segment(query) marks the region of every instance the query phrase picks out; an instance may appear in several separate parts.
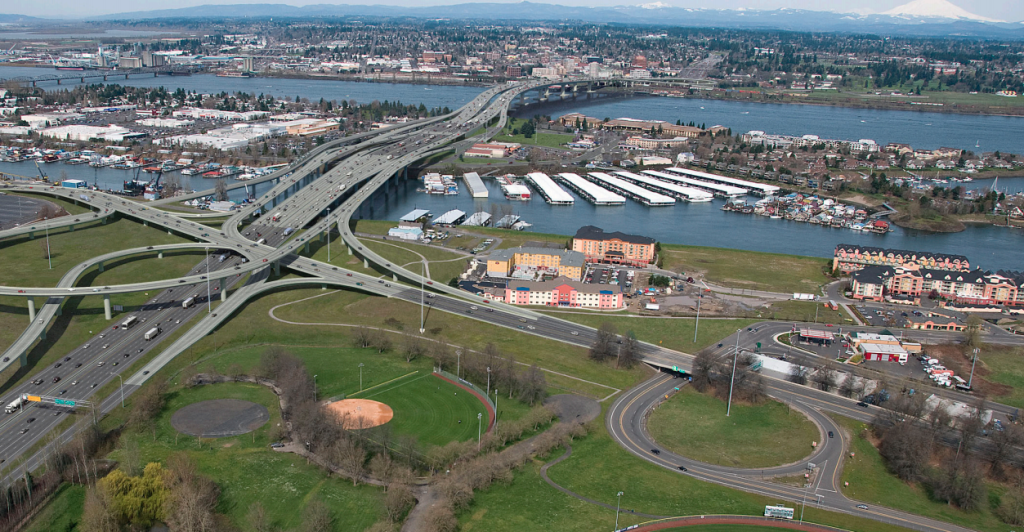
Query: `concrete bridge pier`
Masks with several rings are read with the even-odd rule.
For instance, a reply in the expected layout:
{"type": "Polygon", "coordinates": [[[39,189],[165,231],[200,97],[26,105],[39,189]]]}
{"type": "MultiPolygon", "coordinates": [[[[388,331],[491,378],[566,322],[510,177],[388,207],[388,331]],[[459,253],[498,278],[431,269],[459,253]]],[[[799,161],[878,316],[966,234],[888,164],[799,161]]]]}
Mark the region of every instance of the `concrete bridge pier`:
{"type": "Polygon", "coordinates": [[[349,256],[351,256],[353,255],[353,251],[351,247],[350,246],[346,246],[347,251],[349,256]]]}
{"type": "Polygon", "coordinates": [[[158,252],[158,258],[161,259],[163,258],[163,251],[159,251],[161,252],[158,252]]]}
{"type": "Polygon", "coordinates": [[[222,302],[227,301],[227,296],[228,296],[226,284],[224,278],[219,279],[219,284],[220,298],[222,302]]]}
{"type": "Polygon", "coordinates": [[[310,242],[307,240],[304,245],[304,253],[309,254],[310,250],[310,242]]]}
{"type": "Polygon", "coordinates": [[[327,288],[326,284],[321,284],[321,290],[323,291],[327,289],[327,288]]]}
{"type": "MultiPolygon", "coordinates": [[[[34,232],[31,231],[28,233],[30,241],[31,240],[34,240],[34,232]]],[[[105,219],[104,222],[105,224],[105,219]]]]}
{"type": "MultiPolygon", "coordinates": [[[[20,353],[19,357],[19,361],[21,367],[27,365],[27,351],[20,353]]],[[[33,85],[34,87],[34,83],[33,81],[33,85]]]]}
{"type": "Polygon", "coordinates": [[[330,230],[329,225],[327,231],[321,231],[319,234],[319,238],[320,242],[322,245],[326,243],[327,239],[327,232],[330,230]]]}
{"type": "Polygon", "coordinates": [[[148,227],[148,222],[147,220],[143,220],[143,223],[144,227],[148,227]]]}
{"type": "Polygon", "coordinates": [[[55,315],[57,316],[61,316],[62,314],[62,306],[59,300],[57,300],[56,306],[56,310],[55,315]]]}
{"type": "Polygon", "coordinates": [[[103,261],[99,261],[97,265],[98,267],[98,271],[99,273],[103,273],[104,271],[104,265],[103,261]]]}
{"type": "Polygon", "coordinates": [[[398,282],[398,279],[397,274],[393,273],[392,277],[394,282],[398,282]]]}
{"type": "Polygon", "coordinates": [[[35,320],[36,314],[35,303],[33,298],[29,297],[27,299],[29,318],[31,324],[35,320]]]}
{"type": "Polygon", "coordinates": [[[110,295],[104,295],[104,311],[105,319],[109,321],[112,319],[112,313],[110,299],[110,295]]]}
{"type": "Polygon", "coordinates": [[[280,262],[276,260],[273,264],[273,268],[275,276],[280,276],[280,262]]]}
{"type": "Polygon", "coordinates": [[[364,268],[369,269],[370,267],[370,266],[367,259],[364,258],[364,268]]]}

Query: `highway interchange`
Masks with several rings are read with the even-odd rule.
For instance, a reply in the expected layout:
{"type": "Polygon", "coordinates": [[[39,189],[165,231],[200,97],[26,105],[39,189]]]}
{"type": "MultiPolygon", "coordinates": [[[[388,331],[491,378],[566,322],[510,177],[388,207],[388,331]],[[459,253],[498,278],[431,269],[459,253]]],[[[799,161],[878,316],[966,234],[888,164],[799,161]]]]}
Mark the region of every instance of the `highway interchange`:
{"type": "MultiPolygon", "coordinates": [[[[142,204],[100,192],[69,189],[37,184],[9,187],[11,191],[36,193],[81,201],[95,209],[93,214],[71,216],[1,231],[0,238],[21,237],[49,228],[66,227],[116,215],[165,229],[198,243],[111,252],[73,267],[55,287],[0,287],[0,295],[48,298],[19,339],[3,353],[0,370],[23,363],[23,356],[46,330],[67,297],[84,297],[142,291],[159,293],[134,315],[147,321],[126,330],[108,328],[62,359],[60,367],[38,368],[30,380],[0,397],[5,405],[24,392],[88,401],[96,389],[131,368],[132,373],[124,378],[123,393],[130,394],[170,361],[227,320],[251,298],[282,287],[340,287],[420,303],[423,285],[430,291],[428,312],[448,312],[569,344],[589,347],[597,337],[593,329],[530,310],[505,305],[432,281],[392,263],[363,246],[348,227],[352,216],[371,195],[388,189],[390,181],[406,167],[430,155],[472,144],[466,134],[486,126],[476,138],[487,138],[505,125],[509,105],[519,93],[541,87],[541,83],[493,87],[453,114],[342,139],[318,147],[290,165],[262,179],[276,183],[272,189],[230,215],[219,230],[158,208],[170,200],[142,204]],[[99,262],[163,250],[206,247],[234,252],[223,264],[213,256],[180,278],[96,287],[75,287],[82,273],[99,262]],[[354,255],[392,275],[390,279],[363,274],[298,255],[311,242],[337,229],[347,249],[337,251],[354,255]],[[142,335],[158,322],[164,337],[181,332],[169,345],[160,344],[154,356],[142,365],[126,363],[147,355],[150,345],[142,335]],[[181,301],[196,294],[205,298],[208,282],[215,300],[227,297],[210,311],[205,301],[184,309],[181,301]],[[301,273],[306,277],[270,280],[284,268],[301,273]]],[[[808,501],[824,508],[927,531],[964,529],[919,516],[878,507],[864,509],[840,494],[838,482],[844,448],[843,433],[824,412],[833,412],[868,422],[874,413],[855,406],[855,401],[768,376],[769,394],[805,412],[822,431],[822,444],[811,459],[818,467],[812,492],[759,479],[762,472],[740,471],[694,462],[657,449],[643,427],[648,411],[683,380],[661,374],[622,395],[608,411],[608,427],[618,443],[645,460],[701,479],[794,502],[808,496],[808,501]]],[[[59,407],[38,405],[0,419],[0,459],[12,461],[26,453],[64,418],[59,407]]],[[[641,344],[642,359],[653,367],[688,371],[693,356],[650,344],[641,344]]],[[[768,341],[777,332],[790,330],[791,323],[758,323],[756,332],[743,342],[768,341]]],[[[5,478],[5,482],[40,463],[42,454],[35,452],[5,478]]],[[[104,414],[119,405],[120,391],[100,401],[97,410],[104,414]]],[[[771,475],[796,474],[806,466],[803,462],[772,471],[771,475]]],[[[731,339],[725,339],[720,355],[731,349],[731,339]]],[[[62,441],[71,437],[72,428],[59,435],[62,441]]],[[[112,327],[128,316],[120,314],[112,327]]]]}

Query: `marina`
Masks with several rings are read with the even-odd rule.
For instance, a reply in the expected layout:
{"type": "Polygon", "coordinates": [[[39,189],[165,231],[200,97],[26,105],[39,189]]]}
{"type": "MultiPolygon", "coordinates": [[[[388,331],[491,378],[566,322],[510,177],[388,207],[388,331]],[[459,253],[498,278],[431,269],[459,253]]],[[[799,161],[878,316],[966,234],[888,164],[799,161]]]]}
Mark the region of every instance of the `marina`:
{"type": "Polygon", "coordinates": [[[626,198],[620,195],[605,189],[589,181],[574,173],[560,173],[555,177],[562,182],[571,190],[595,205],[602,206],[607,206],[622,205],[626,202],[626,198]]]}
{"type": "Polygon", "coordinates": [[[492,218],[491,214],[484,211],[479,211],[468,217],[461,225],[464,227],[485,226],[489,225],[492,218]]]}
{"type": "Polygon", "coordinates": [[[617,177],[601,172],[588,172],[588,178],[593,182],[605,186],[638,202],[646,206],[671,206],[676,204],[675,198],[649,190],[629,182],[621,178],[617,177]]]}
{"type": "Polygon", "coordinates": [[[526,175],[526,179],[537,188],[541,195],[550,205],[566,205],[570,206],[574,204],[574,198],[554,181],[546,174],[539,172],[534,172],[526,175]]]}
{"type": "Polygon", "coordinates": [[[466,214],[464,211],[456,209],[452,209],[439,216],[432,221],[434,225],[445,227],[451,227],[461,224],[466,218],[466,214]]]}
{"type": "Polygon", "coordinates": [[[470,193],[470,196],[475,199],[485,199],[489,197],[489,192],[477,172],[468,172],[464,174],[463,178],[470,193]]]}
{"type": "Polygon", "coordinates": [[[734,178],[677,167],[665,168],[665,172],[680,174],[701,181],[716,183],[738,187],[747,191],[748,193],[764,197],[771,196],[777,196],[781,189],[777,186],[734,178]]]}
{"type": "Polygon", "coordinates": [[[644,171],[643,173],[690,187],[705,191],[712,194],[717,197],[726,198],[737,198],[747,196],[747,189],[734,186],[701,181],[672,173],[667,173],[672,169],[667,167],[666,172],[644,171]]]}
{"type": "MultiPolygon", "coordinates": [[[[664,193],[691,203],[709,202],[714,198],[712,194],[690,187],[682,186],[669,182],[657,179],[658,175],[651,176],[624,171],[617,171],[613,173],[619,177],[644,188],[660,193],[664,193]]],[[[644,172],[644,174],[652,174],[649,172],[644,172]]]]}

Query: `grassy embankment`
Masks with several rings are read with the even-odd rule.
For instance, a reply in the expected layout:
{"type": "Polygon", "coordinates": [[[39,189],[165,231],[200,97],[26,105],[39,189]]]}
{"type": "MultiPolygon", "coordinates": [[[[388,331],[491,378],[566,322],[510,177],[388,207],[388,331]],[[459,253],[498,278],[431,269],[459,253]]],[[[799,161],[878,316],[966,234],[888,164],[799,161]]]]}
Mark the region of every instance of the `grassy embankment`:
{"type": "Polygon", "coordinates": [[[953,523],[968,528],[983,531],[1005,531],[1014,528],[1001,522],[993,513],[999,504],[1004,488],[994,483],[988,482],[988,501],[979,510],[971,512],[962,511],[948,504],[932,499],[928,488],[920,483],[906,483],[888,472],[882,457],[869,439],[864,437],[868,428],[864,423],[836,415],[832,415],[851,436],[850,449],[856,455],[845,460],[841,480],[850,484],[842,490],[846,496],[866,503],[884,506],[953,523]]]}
{"type": "Polygon", "coordinates": [[[726,403],[713,395],[700,393],[691,387],[686,387],[658,407],[650,416],[647,427],[659,445],[680,455],[699,461],[732,467],[751,468],[771,467],[795,462],[809,455],[813,450],[811,443],[820,439],[820,433],[815,425],[802,414],[777,401],[771,400],[759,405],[733,403],[730,417],[725,417],[726,403]]]}
{"type": "Polygon", "coordinates": [[[536,133],[530,138],[526,138],[522,133],[514,135],[508,134],[497,135],[492,139],[497,142],[512,143],[518,143],[524,146],[539,146],[560,149],[565,149],[564,145],[573,141],[573,135],[554,133],[536,133]]]}

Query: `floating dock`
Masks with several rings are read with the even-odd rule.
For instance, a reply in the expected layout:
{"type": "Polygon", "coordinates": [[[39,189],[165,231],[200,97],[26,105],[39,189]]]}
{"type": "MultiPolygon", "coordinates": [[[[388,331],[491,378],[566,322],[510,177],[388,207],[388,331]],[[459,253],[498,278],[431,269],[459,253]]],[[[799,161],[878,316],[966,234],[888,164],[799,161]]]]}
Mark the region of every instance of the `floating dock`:
{"type": "Polygon", "coordinates": [[[622,196],[601,187],[573,173],[561,173],[556,176],[557,178],[582,197],[596,205],[623,205],[626,199],[622,196]]]}
{"type": "Polygon", "coordinates": [[[423,209],[416,209],[401,217],[399,221],[406,222],[415,222],[430,217],[430,213],[429,210],[423,209]]]}
{"type": "Polygon", "coordinates": [[[693,203],[710,202],[713,198],[712,194],[699,189],[657,179],[653,177],[646,175],[637,174],[625,171],[616,171],[615,175],[655,192],[664,193],[693,203]]]}
{"type": "Polygon", "coordinates": [[[453,209],[441,215],[433,221],[433,225],[448,226],[455,226],[465,220],[466,216],[465,212],[457,209],[453,209]]]}
{"type": "Polygon", "coordinates": [[[780,187],[772,185],[765,184],[703,172],[675,167],[665,168],[665,171],[688,176],[701,181],[713,182],[747,189],[750,193],[764,197],[769,196],[777,196],[781,191],[780,187]]]}
{"type": "Polygon", "coordinates": [[[536,187],[547,202],[552,205],[568,205],[570,206],[574,204],[574,200],[573,196],[564,190],[546,174],[539,172],[526,174],[526,178],[536,187]]]}
{"type": "Polygon", "coordinates": [[[744,188],[710,182],[702,181],[693,178],[678,174],[647,170],[641,172],[649,176],[655,177],[675,183],[684,185],[711,193],[715,196],[727,198],[739,198],[744,197],[748,194],[748,190],[744,188]]]}
{"type": "Polygon", "coordinates": [[[505,215],[495,223],[495,228],[512,228],[520,219],[519,215],[505,215]]]}
{"type": "Polygon", "coordinates": [[[465,222],[462,223],[461,226],[488,226],[491,220],[492,215],[488,213],[483,211],[479,211],[468,217],[465,222]]]}
{"type": "Polygon", "coordinates": [[[464,174],[463,178],[470,193],[470,196],[475,199],[485,199],[489,197],[489,193],[478,173],[474,172],[469,172],[464,174]]]}
{"type": "Polygon", "coordinates": [[[589,172],[588,177],[591,181],[607,187],[647,206],[668,206],[675,205],[676,201],[675,198],[645,189],[621,178],[600,172],[589,172]]]}

